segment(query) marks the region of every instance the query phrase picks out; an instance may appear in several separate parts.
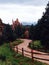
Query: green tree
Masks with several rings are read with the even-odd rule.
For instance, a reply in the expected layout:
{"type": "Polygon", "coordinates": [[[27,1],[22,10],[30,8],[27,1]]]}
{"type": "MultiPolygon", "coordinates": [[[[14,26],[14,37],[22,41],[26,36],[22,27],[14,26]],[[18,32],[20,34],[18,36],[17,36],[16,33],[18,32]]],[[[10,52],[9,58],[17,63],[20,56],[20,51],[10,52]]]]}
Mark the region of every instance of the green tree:
{"type": "Polygon", "coordinates": [[[40,33],[39,31],[40,36],[40,40],[41,40],[43,46],[47,49],[49,49],[49,2],[48,2],[45,13],[44,12],[42,17],[38,22],[38,26],[40,33]]]}
{"type": "Polygon", "coordinates": [[[6,24],[4,29],[3,34],[4,41],[9,42],[9,41],[13,41],[14,39],[14,34],[10,25],[8,24],[6,24]]]}
{"type": "Polygon", "coordinates": [[[17,38],[20,38],[22,34],[22,28],[19,24],[17,27],[16,25],[14,32],[17,38]]]}
{"type": "Polygon", "coordinates": [[[37,24],[34,26],[32,25],[30,28],[30,37],[34,40],[41,40],[41,44],[47,49],[49,49],[49,2],[48,2],[45,12],[44,12],[42,17],[40,18],[42,19],[39,19],[37,24]]]}
{"type": "Polygon", "coordinates": [[[34,28],[33,24],[32,24],[29,29],[29,35],[30,39],[34,39],[34,28]]]}

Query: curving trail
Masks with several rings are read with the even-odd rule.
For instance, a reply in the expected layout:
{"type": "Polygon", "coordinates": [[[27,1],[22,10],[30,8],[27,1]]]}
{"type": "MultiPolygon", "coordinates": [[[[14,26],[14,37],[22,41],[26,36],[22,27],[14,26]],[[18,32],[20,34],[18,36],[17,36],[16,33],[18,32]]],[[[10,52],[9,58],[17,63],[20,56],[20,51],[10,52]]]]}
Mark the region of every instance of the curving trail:
{"type": "MultiPolygon", "coordinates": [[[[38,58],[46,59],[46,60],[36,59],[34,58],[35,60],[43,62],[43,63],[46,63],[49,64],[49,55],[41,55],[41,54],[47,54],[42,52],[44,52],[36,51],[36,50],[33,50],[33,52],[37,52],[37,53],[40,53],[40,55],[37,54],[33,54],[33,56],[38,58]],[[48,61],[47,61],[48,60],[48,61]]],[[[29,39],[20,39],[23,40],[24,42],[18,45],[18,48],[20,48],[21,49],[24,48],[24,50],[27,50],[28,51],[31,52],[31,49],[28,47],[29,44],[32,40],[29,40],[29,39]]],[[[27,57],[31,58],[31,54],[29,53],[24,52],[24,54],[27,57]],[[27,56],[26,54],[29,54],[30,56],[27,56]]],[[[17,49],[15,48],[15,50],[17,49]]],[[[19,51],[20,53],[21,51],[19,51]]]]}

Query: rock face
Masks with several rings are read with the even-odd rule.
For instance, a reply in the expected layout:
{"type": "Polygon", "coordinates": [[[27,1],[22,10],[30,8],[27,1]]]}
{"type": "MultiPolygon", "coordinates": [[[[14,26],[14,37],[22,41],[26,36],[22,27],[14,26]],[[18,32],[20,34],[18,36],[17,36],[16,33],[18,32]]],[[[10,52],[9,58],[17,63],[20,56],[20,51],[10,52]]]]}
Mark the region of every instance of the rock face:
{"type": "MultiPolygon", "coordinates": [[[[20,24],[18,17],[14,22],[12,19],[12,26],[13,32],[17,26],[23,27],[22,26],[21,22],[20,24]]],[[[28,40],[29,36],[29,31],[27,27],[26,28],[24,34],[24,38],[27,38],[28,40]]]]}
{"type": "Polygon", "coordinates": [[[14,22],[12,19],[12,29],[14,30],[16,26],[20,25],[21,27],[21,24],[18,19],[18,17],[14,22]]]}
{"type": "Polygon", "coordinates": [[[29,32],[27,27],[24,33],[24,38],[28,39],[29,37],[29,32]]]}
{"type": "Polygon", "coordinates": [[[2,21],[0,17],[0,36],[1,38],[4,27],[4,23],[3,25],[2,21]]]}

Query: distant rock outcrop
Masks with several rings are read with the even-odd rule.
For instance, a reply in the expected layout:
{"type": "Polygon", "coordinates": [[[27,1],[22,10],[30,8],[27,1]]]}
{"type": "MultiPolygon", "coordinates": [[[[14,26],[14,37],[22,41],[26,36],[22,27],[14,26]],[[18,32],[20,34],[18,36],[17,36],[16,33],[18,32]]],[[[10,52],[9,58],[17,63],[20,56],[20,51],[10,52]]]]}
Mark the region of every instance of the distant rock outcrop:
{"type": "Polygon", "coordinates": [[[0,36],[1,38],[4,27],[4,23],[3,25],[2,20],[0,17],[0,36]]]}
{"type": "Polygon", "coordinates": [[[18,17],[14,22],[12,19],[12,29],[15,30],[15,27],[19,25],[22,26],[21,22],[20,24],[18,17]]]}

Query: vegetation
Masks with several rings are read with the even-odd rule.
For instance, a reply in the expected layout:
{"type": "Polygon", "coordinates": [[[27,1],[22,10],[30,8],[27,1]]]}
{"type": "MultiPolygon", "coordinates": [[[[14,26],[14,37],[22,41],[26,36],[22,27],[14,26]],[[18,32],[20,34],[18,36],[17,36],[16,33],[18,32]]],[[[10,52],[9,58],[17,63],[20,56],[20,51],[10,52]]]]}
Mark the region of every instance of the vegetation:
{"type": "Polygon", "coordinates": [[[10,49],[9,44],[8,42],[8,44],[4,44],[1,46],[0,47],[0,65],[48,65],[40,62],[35,61],[33,62],[30,58],[24,57],[21,55],[16,53],[10,49]]]}
{"type": "Polygon", "coordinates": [[[0,63],[1,65],[5,64],[3,65],[34,65],[32,64],[37,65],[46,65],[36,61],[33,61],[36,63],[32,63],[31,59],[24,57],[18,54],[16,54],[16,56],[14,51],[11,51],[10,47],[9,49],[9,42],[12,42],[14,43],[11,44],[14,46],[19,44],[23,41],[17,40],[17,43],[16,41],[14,42],[13,41],[17,39],[18,38],[22,37],[23,39],[24,37],[24,33],[26,30],[27,29],[28,29],[29,33],[29,38],[33,40],[34,42],[30,44],[29,42],[29,47],[33,48],[31,49],[41,50],[39,51],[48,50],[49,48],[49,1],[46,8],[46,11],[44,12],[42,17],[40,18],[42,19],[39,19],[37,24],[35,25],[36,26],[32,25],[27,28],[27,26],[26,27],[24,26],[19,26],[21,25],[15,26],[15,27],[14,31],[11,26],[12,25],[6,24],[5,27],[6,28],[4,28],[2,37],[0,37],[0,60],[1,58],[0,63]],[[5,42],[8,42],[7,44],[3,44],[3,45],[1,44],[5,42]],[[36,40],[36,41],[35,42],[35,40],[36,40]],[[43,49],[42,50],[42,48],[43,48],[43,49]],[[26,59],[27,59],[27,60],[26,61],[26,59]]]}
{"type": "Polygon", "coordinates": [[[15,46],[20,44],[24,41],[23,40],[17,39],[9,44],[13,45],[11,46],[15,46]]]}
{"type": "Polygon", "coordinates": [[[37,49],[35,50],[40,49],[42,48],[42,46],[39,40],[35,40],[37,41],[34,41],[30,43],[29,42],[29,47],[33,49],[37,49]]]}
{"type": "Polygon", "coordinates": [[[38,40],[34,40],[36,41],[32,41],[31,44],[30,42],[28,47],[32,49],[37,50],[42,52],[46,52],[49,53],[49,50],[45,50],[44,46],[40,44],[42,43],[38,40]]]}
{"type": "Polygon", "coordinates": [[[49,1],[46,8],[46,11],[44,12],[42,17],[40,18],[42,19],[39,19],[37,24],[35,25],[27,26],[19,25],[17,26],[15,25],[14,31],[11,26],[12,25],[6,24],[4,30],[3,31],[3,35],[0,39],[0,43],[1,41],[0,45],[4,42],[2,41],[7,42],[8,42],[16,40],[18,38],[22,38],[20,37],[24,38],[24,33],[26,30],[27,28],[29,32],[29,36],[28,37],[33,40],[40,40],[42,45],[43,45],[46,50],[49,49],[49,1]]]}
{"type": "Polygon", "coordinates": [[[3,32],[3,41],[9,42],[10,41],[14,41],[15,39],[13,31],[10,25],[8,24],[6,25],[5,26],[3,32]]]}
{"type": "Polygon", "coordinates": [[[16,26],[14,31],[18,39],[19,38],[20,38],[22,34],[22,26],[18,25],[19,26],[16,26]]]}
{"type": "Polygon", "coordinates": [[[5,42],[12,42],[19,38],[24,38],[25,36],[24,35],[25,29],[26,31],[27,26],[22,26],[24,25],[20,26],[22,25],[15,25],[14,30],[11,25],[7,24],[6,23],[2,32],[3,33],[1,38],[0,36],[0,43],[1,41],[0,45],[5,42]]]}
{"type": "Polygon", "coordinates": [[[44,46],[45,50],[49,49],[49,1],[46,8],[46,11],[44,12],[42,17],[40,18],[42,19],[39,19],[37,24],[35,26],[31,25],[29,33],[30,33],[30,38],[33,40],[40,40],[42,45],[44,46]]]}

